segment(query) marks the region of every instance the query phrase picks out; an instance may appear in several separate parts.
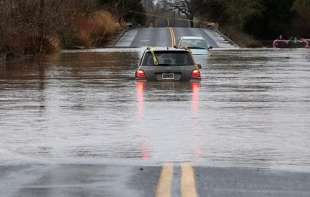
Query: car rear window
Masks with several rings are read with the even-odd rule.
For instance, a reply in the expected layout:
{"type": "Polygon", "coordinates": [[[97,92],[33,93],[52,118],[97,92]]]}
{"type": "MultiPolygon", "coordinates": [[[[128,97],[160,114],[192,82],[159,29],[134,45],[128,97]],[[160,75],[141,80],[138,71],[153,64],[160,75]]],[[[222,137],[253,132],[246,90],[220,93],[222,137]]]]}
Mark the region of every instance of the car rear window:
{"type": "Polygon", "coordinates": [[[194,65],[194,62],[192,57],[190,53],[186,51],[155,51],[154,53],[148,52],[145,55],[143,62],[143,66],[179,66],[194,65]]]}

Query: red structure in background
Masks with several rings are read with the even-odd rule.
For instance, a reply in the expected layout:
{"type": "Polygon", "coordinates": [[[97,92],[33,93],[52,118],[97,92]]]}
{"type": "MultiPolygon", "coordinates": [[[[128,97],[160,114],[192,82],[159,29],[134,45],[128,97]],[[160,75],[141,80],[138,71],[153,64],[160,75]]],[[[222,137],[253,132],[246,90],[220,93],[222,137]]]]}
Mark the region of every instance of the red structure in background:
{"type": "Polygon", "coordinates": [[[306,39],[296,40],[297,41],[293,40],[283,40],[277,39],[273,41],[273,48],[310,48],[310,39],[306,39]]]}

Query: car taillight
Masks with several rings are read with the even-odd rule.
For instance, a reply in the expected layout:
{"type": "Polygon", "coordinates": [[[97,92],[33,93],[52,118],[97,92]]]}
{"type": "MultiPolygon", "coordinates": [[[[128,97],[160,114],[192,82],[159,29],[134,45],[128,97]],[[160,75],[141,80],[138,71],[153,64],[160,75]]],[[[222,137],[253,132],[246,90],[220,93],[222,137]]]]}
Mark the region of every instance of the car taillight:
{"type": "Polygon", "coordinates": [[[145,79],[145,72],[142,70],[137,70],[135,75],[136,77],[136,79],[145,79]]]}
{"type": "Polygon", "coordinates": [[[201,79],[201,74],[200,70],[193,70],[192,73],[192,78],[195,79],[201,79]]]}

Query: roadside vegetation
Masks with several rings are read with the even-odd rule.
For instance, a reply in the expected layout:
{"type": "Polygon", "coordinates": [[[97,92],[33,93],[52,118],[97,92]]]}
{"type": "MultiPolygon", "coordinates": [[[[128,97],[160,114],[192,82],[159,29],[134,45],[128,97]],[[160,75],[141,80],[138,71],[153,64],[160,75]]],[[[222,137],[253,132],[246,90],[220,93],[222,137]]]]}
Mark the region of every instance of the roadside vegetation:
{"type": "Polygon", "coordinates": [[[262,46],[265,42],[270,46],[270,41],[282,35],[284,38],[288,39],[292,37],[302,38],[309,37],[310,33],[310,0],[176,0],[172,3],[167,0],[161,0],[161,2],[167,4],[170,10],[174,10],[180,14],[186,16],[190,19],[199,19],[203,21],[209,21],[217,23],[220,30],[226,34],[241,46],[262,46]]]}
{"type": "Polygon", "coordinates": [[[111,36],[126,26],[126,22],[139,23],[143,24],[143,18],[128,11],[133,10],[139,12],[144,12],[143,8],[139,0],[70,0],[4,0],[0,0],[0,56],[15,56],[29,54],[44,54],[54,52],[64,48],[68,49],[77,48],[87,48],[103,46],[111,36]]]}

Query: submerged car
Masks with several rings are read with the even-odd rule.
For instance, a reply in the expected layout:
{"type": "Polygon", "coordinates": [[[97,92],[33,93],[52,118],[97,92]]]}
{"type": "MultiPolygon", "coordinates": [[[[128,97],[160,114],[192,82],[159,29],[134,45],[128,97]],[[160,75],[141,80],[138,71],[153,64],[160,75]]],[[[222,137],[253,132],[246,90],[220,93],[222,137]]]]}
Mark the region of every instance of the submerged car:
{"type": "Polygon", "coordinates": [[[190,51],[185,49],[167,48],[147,48],[144,53],[141,59],[140,63],[136,72],[135,76],[137,80],[162,81],[180,81],[201,80],[201,74],[200,70],[202,66],[195,64],[194,60],[190,51]]]}
{"type": "Polygon", "coordinates": [[[181,37],[178,44],[178,48],[185,48],[190,49],[193,55],[206,55],[208,54],[208,50],[212,48],[212,47],[209,46],[207,42],[203,37],[189,36],[185,36],[181,37]]]}

